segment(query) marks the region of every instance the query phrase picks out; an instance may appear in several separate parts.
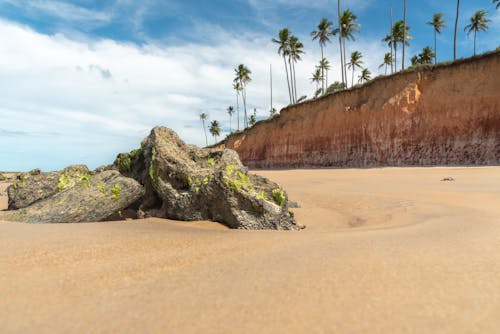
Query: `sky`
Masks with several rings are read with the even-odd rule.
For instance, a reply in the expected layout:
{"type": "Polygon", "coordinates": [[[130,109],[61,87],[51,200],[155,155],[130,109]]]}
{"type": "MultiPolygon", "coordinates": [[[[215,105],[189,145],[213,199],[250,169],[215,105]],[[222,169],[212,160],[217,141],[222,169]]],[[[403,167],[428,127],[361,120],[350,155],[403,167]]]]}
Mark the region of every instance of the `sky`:
{"type": "MultiPolygon", "coordinates": [[[[313,96],[315,87],[309,79],[320,57],[319,45],[311,40],[310,33],[324,16],[334,21],[336,14],[336,0],[85,0],[0,0],[0,166],[1,171],[23,171],[32,169],[55,170],[73,164],[86,164],[91,168],[113,162],[117,153],[129,151],[140,146],[140,142],[155,125],[163,125],[175,130],[187,144],[205,145],[205,139],[199,115],[204,112],[222,125],[224,137],[230,130],[230,121],[226,110],[228,106],[236,106],[236,95],[232,87],[235,66],[243,63],[253,72],[247,89],[248,111],[256,110],[258,120],[267,118],[270,110],[269,67],[273,68],[273,105],[278,110],[287,105],[288,97],[284,68],[276,46],[271,41],[282,27],[288,27],[304,44],[306,53],[296,67],[298,95],[313,96]]],[[[379,67],[388,48],[381,40],[388,32],[390,0],[342,0],[342,9],[352,9],[362,26],[355,42],[348,43],[348,53],[358,49],[363,55],[364,65],[376,76],[384,72],[379,67]]],[[[455,0],[408,0],[408,22],[412,38],[407,59],[428,45],[433,46],[433,29],[425,23],[431,20],[433,13],[442,12],[448,24],[438,39],[438,59],[442,61],[452,58],[455,0]]],[[[479,9],[486,9],[491,20],[489,30],[478,35],[478,54],[500,46],[500,10],[495,10],[490,0],[463,1],[459,20],[458,57],[472,56],[474,41],[465,34],[464,28],[472,14],[479,9]]],[[[329,81],[340,80],[338,43],[327,44],[325,55],[332,64],[329,81]]],[[[403,17],[402,0],[392,0],[395,20],[403,17]]],[[[231,128],[235,128],[237,120],[233,116],[231,128]]]]}

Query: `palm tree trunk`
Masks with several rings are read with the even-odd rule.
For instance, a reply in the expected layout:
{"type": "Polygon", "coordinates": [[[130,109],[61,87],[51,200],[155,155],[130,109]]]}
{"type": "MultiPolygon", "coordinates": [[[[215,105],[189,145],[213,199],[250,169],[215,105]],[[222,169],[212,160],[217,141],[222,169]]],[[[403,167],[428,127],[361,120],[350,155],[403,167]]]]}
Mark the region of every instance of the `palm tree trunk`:
{"type": "MultiPolygon", "coordinates": [[[[322,66],[321,70],[322,74],[322,83],[323,95],[325,91],[324,82],[325,79],[324,74],[324,69],[322,66]]],[[[320,44],[321,50],[321,59],[323,62],[324,57],[323,46],[324,45],[320,44]]]]}
{"type": "Polygon", "coordinates": [[[405,68],[405,53],[406,35],[406,30],[407,32],[406,23],[406,0],[404,0],[404,16],[403,23],[404,21],[403,30],[403,34],[402,59],[402,70],[406,69],[405,68]]]}
{"type": "Polygon", "coordinates": [[[230,114],[230,133],[232,133],[232,117],[230,114]]]}
{"type": "Polygon", "coordinates": [[[206,121],[202,120],[203,127],[206,141],[206,146],[208,146],[208,139],[206,131],[205,122],[206,121]]]}
{"type": "Polygon", "coordinates": [[[344,69],[344,57],[342,51],[342,36],[341,17],[341,13],[340,0],[337,1],[338,9],[338,15],[339,35],[339,46],[341,61],[342,82],[345,86],[346,83],[344,69]]]}
{"type": "Polygon", "coordinates": [[[394,63],[395,73],[397,70],[397,45],[398,44],[394,43],[394,63]]]}
{"type": "Polygon", "coordinates": [[[242,84],[243,89],[242,91],[242,95],[244,107],[244,125],[245,129],[248,128],[247,112],[246,101],[246,85],[242,84]]]}
{"type": "Polygon", "coordinates": [[[352,80],[351,87],[355,86],[354,85],[353,83],[354,81],[354,76],[355,68],[353,65],[352,72],[352,80]]]}
{"type": "Polygon", "coordinates": [[[474,56],[476,56],[476,36],[477,32],[475,29],[474,34],[474,56]]]}
{"type": "Polygon", "coordinates": [[[434,50],[435,56],[434,55],[435,60],[435,64],[437,64],[437,34],[436,30],[434,30],[435,40],[434,46],[434,50]]]}
{"type": "Polygon", "coordinates": [[[290,66],[290,73],[292,85],[292,91],[293,101],[295,104],[297,100],[296,87],[296,83],[294,77],[294,65],[292,60],[291,59],[289,60],[290,66]]]}
{"type": "Polygon", "coordinates": [[[387,75],[387,69],[388,67],[386,62],[385,67],[385,75],[387,75]]]}
{"type": "MultiPolygon", "coordinates": [[[[393,15],[392,2],[391,0],[390,7],[390,34],[392,40],[393,19],[393,15]]],[[[391,74],[393,74],[395,70],[395,66],[394,62],[392,63],[391,64],[391,74]]],[[[394,48],[392,44],[393,44],[391,40],[391,47],[390,45],[391,51],[391,55],[393,58],[394,60],[393,48],[394,48]]]]}
{"type": "Polygon", "coordinates": [[[454,39],[454,61],[456,61],[456,48],[457,32],[458,24],[459,14],[460,0],[457,0],[457,4],[456,17],[455,22],[454,39]]]}
{"type": "Polygon", "coordinates": [[[346,81],[346,89],[348,84],[347,80],[347,63],[346,52],[346,39],[343,39],[343,52],[345,65],[344,63],[344,69],[343,69],[345,73],[346,81]]]}
{"type": "Polygon", "coordinates": [[[294,62],[292,62],[293,75],[294,89],[295,98],[297,101],[297,89],[296,74],[294,62]]]}
{"type": "Polygon", "coordinates": [[[290,81],[291,91],[292,99],[292,103],[295,103],[294,89],[293,74],[290,58],[288,60],[288,64],[290,75],[290,81]]]}
{"type": "Polygon", "coordinates": [[[285,66],[287,81],[288,90],[289,94],[290,104],[292,103],[292,97],[289,78],[288,71],[288,69],[285,55],[283,53],[283,57],[285,66]]]}
{"type": "Polygon", "coordinates": [[[240,91],[236,90],[237,102],[237,119],[238,131],[240,131],[240,118],[239,101],[239,92],[240,91]]]}

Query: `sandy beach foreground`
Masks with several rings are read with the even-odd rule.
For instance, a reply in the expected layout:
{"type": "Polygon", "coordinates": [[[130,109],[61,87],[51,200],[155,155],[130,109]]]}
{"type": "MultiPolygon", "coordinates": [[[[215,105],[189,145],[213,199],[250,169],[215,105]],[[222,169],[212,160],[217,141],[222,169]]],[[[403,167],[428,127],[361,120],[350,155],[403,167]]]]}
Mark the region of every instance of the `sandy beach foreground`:
{"type": "Polygon", "coordinates": [[[38,333],[75,332],[252,333],[497,333],[500,326],[500,167],[483,168],[397,168],[379,169],[257,171],[281,184],[302,208],[294,209],[297,219],[308,228],[299,232],[245,231],[229,230],[218,224],[209,222],[185,223],[154,219],[144,221],[89,224],[39,225],[0,223],[0,332],[38,333]],[[454,177],[454,182],[441,182],[444,177],[454,177]]]}

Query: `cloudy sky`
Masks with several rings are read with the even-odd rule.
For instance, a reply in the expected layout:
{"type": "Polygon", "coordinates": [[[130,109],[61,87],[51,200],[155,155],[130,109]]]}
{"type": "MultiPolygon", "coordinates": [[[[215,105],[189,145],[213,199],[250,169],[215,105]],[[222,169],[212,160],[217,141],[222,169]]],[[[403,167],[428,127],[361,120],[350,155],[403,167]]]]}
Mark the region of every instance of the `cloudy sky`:
{"type": "MultiPolygon", "coordinates": [[[[267,118],[269,107],[269,65],[273,66],[275,107],[279,109],[287,104],[286,81],[281,61],[271,40],[285,25],[304,42],[307,53],[297,67],[298,94],[312,96],[314,88],[309,79],[320,54],[318,45],[308,36],[322,17],[335,18],[336,0],[121,0],[0,0],[0,163],[0,170],[27,170],[38,167],[47,170],[59,169],[70,164],[83,163],[93,167],[113,162],[116,153],[135,149],[153,126],[162,125],[172,128],[188,143],[203,145],[204,139],[199,114],[205,112],[222,124],[225,132],[229,132],[229,118],[225,111],[228,106],[236,104],[236,96],[232,88],[233,68],[242,62],[252,70],[252,81],[248,87],[248,108],[257,110],[258,119],[267,118]]],[[[390,0],[343,0],[343,6],[356,12],[363,27],[355,42],[349,45],[349,51],[358,50],[363,53],[365,65],[376,75],[382,71],[377,68],[387,48],[381,41],[388,31],[390,0]]],[[[410,55],[433,43],[433,30],[425,24],[435,12],[443,12],[449,24],[437,41],[440,61],[451,58],[455,1],[409,0],[408,19],[412,37],[410,55]]],[[[458,54],[461,58],[472,54],[472,42],[463,31],[469,17],[478,9],[487,9],[491,18],[490,31],[478,35],[478,53],[500,47],[500,10],[496,11],[489,0],[465,1],[460,18],[458,54]]],[[[337,44],[327,45],[326,55],[334,65],[329,80],[339,79],[337,44]]],[[[393,0],[395,19],[402,17],[402,0],[393,0]]]]}

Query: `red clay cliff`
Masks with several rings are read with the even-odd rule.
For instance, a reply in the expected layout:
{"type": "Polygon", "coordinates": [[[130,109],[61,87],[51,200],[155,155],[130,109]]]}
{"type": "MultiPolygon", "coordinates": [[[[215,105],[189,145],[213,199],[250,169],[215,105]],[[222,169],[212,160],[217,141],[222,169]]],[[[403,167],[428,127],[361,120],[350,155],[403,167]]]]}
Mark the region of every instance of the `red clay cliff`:
{"type": "Polygon", "coordinates": [[[435,67],[424,67],[387,77],[377,79],[363,86],[285,108],[280,115],[270,120],[258,123],[247,131],[229,136],[220,146],[235,149],[245,165],[257,168],[324,167],[420,166],[429,165],[500,165],[500,51],[482,56],[465,60],[449,65],[439,65],[435,67]]]}

